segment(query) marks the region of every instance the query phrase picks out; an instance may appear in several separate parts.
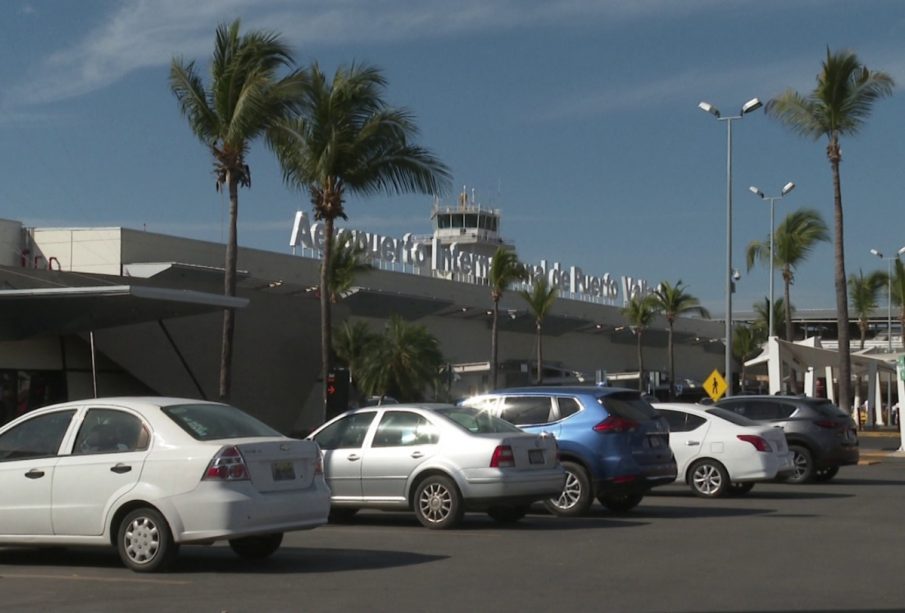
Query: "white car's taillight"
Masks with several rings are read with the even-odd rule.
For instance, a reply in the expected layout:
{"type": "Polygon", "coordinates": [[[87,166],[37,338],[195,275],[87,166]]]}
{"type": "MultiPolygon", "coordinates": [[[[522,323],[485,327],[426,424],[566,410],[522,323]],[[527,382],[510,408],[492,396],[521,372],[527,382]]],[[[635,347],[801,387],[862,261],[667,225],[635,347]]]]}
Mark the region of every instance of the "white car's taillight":
{"type": "Polygon", "coordinates": [[[214,457],[209,464],[204,475],[203,480],[212,480],[229,481],[248,480],[249,476],[245,462],[239,450],[236,446],[229,446],[221,449],[214,457]]]}
{"type": "Polygon", "coordinates": [[[515,466],[513,450],[509,445],[500,445],[495,448],[491,458],[490,467],[493,468],[500,468],[513,467],[515,466]]]}

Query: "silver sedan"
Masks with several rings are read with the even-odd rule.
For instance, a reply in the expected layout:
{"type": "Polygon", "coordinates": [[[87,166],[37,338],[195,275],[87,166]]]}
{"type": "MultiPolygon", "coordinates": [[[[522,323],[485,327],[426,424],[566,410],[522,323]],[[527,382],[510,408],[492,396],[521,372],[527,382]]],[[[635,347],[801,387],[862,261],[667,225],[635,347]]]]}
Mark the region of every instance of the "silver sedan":
{"type": "Polygon", "coordinates": [[[423,526],[435,529],[451,528],[460,522],[466,510],[484,511],[500,522],[513,522],[522,519],[531,503],[557,495],[563,487],[564,472],[559,462],[555,438],[545,434],[528,434],[506,422],[478,409],[435,404],[381,406],[349,411],[326,423],[309,436],[323,449],[325,475],[331,490],[331,517],[335,520],[349,519],[361,508],[392,510],[413,510],[423,526]]]}

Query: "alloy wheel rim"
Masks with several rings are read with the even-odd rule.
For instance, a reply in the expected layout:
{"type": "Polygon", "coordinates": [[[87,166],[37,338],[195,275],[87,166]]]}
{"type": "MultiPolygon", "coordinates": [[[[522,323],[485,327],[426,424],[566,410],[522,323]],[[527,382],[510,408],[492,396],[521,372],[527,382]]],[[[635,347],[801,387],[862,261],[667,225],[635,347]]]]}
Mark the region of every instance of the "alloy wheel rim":
{"type": "Polygon", "coordinates": [[[700,492],[708,496],[713,495],[718,491],[722,485],[722,477],[714,466],[706,464],[696,468],[693,477],[693,481],[696,489],[700,492]]]}
{"type": "Polygon", "coordinates": [[[419,506],[422,514],[430,523],[437,523],[441,522],[451,514],[453,502],[451,492],[445,487],[438,483],[432,483],[423,490],[419,500],[419,506]]]}
{"type": "Polygon", "coordinates": [[[554,504],[557,508],[565,510],[574,507],[581,497],[581,483],[573,472],[566,472],[566,481],[560,496],[556,499],[554,504]]]}
{"type": "Polygon", "coordinates": [[[794,470],[794,478],[799,478],[806,472],[807,468],[807,461],[802,453],[794,452],[793,458],[794,470]]]}

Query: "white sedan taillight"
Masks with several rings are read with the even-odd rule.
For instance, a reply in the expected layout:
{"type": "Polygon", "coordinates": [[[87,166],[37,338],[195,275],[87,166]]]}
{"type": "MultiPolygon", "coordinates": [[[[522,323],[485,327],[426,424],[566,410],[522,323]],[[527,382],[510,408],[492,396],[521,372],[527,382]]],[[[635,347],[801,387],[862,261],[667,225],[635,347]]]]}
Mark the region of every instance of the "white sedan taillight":
{"type": "Polygon", "coordinates": [[[229,446],[221,449],[214,457],[209,464],[204,475],[203,480],[212,480],[229,481],[248,480],[249,476],[245,462],[239,450],[236,446],[229,446]]]}

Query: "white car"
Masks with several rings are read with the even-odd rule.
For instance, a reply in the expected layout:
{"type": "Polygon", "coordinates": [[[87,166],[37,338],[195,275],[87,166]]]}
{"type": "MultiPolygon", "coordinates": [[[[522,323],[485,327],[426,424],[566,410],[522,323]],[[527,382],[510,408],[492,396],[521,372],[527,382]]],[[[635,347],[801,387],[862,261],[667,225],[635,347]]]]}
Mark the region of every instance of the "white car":
{"type": "Polygon", "coordinates": [[[795,469],[783,429],[763,425],[724,409],[683,403],[653,403],[654,408],[670,423],[670,446],[677,462],[678,474],[677,480],[687,482],[697,496],[712,498],[727,495],[741,495],[750,491],[756,482],[770,481],[779,476],[791,474],[795,469]]]}
{"type": "Polygon", "coordinates": [[[325,482],[320,451],[314,442],[290,439],[235,407],[219,403],[176,398],[149,397],[92,399],[69,402],[33,410],[0,428],[0,545],[82,545],[115,546],[125,566],[140,572],[162,570],[175,556],[181,543],[207,543],[227,539],[238,556],[255,559],[265,558],[279,549],[284,531],[310,529],[325,523],[329,512],[329,490],[325,482]]]}
{"type": "Polygon", "coordinates": [[[310,435],[324,451],[326,477],[332,491],[332,518],[336,520],[350,519],[360,508],[391,510],[413,510],[423,526],[433,529],[452,528],[459,524],[466,510],[485,511],[498,522],[516,522],[525,515],[531,503],[560,495],[565,479],[565,472],[558,459],[558,449],[554,436],[528,433],[479,409],[438,404],[403,405],[399,404],[351,410],[329,421],[310,435]]]}

